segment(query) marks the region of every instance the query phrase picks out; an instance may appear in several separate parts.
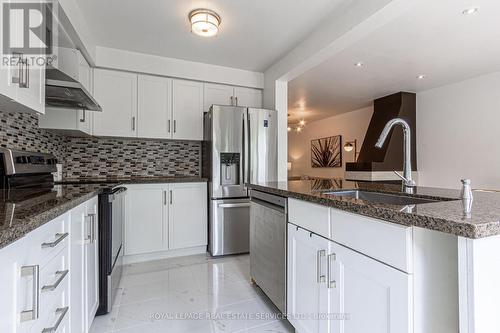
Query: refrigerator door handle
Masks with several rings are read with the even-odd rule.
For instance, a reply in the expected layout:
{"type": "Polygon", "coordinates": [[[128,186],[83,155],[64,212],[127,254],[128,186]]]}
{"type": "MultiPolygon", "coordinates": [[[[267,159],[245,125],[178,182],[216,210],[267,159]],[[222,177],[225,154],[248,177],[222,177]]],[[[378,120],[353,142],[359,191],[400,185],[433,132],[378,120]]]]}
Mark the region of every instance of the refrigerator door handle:
{"type": "Polygon", "coordinates": [[[246,168],[245,163],[246,159],[245,157],[246,151],[245,147],[246,143],[246,137],[245,124],[246,126],[245,117],[246,113],[244,111],[242,118],[242,126],[241,131],[242,129],[242,138],[241,142],[242,146],[241,149],[241,153],[240,174],[240,183],[244,188],[246,168]]]}
{"type": "Polygon", "coordinates": [[[245,169],[246,167],[245,174],[246,178],[245,181],[246,183],[250,183],[250,168],[251,164],[250,155],[250,147],[251,143],[250,126],[251,126],[250,121],[250,114],[247,110],[246,115],[246,128],[245,126],[246,131],[245,140],[246,144],[245,149],[245,169]]]}

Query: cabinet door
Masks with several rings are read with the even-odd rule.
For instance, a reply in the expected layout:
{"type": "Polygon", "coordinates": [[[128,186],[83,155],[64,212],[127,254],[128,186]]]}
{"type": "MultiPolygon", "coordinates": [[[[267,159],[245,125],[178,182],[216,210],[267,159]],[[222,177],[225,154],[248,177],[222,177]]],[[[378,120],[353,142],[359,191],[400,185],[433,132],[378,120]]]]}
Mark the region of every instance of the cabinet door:
{"type": "Polygon", "coordinates": [[[85,308],[85,326],[87,332],[89,330],[96,313],[99,303],[99,288],[98,290],[99,280],[98,267],[99,267],[98,236],[98,201],[96,197],[86,202],[86,226],[89,235],[88,240],[85,245],[85,308]]]}
{"type": "Polygon", "coordinates": [[[402,332],[413,332],[411,325],[412,301],[411,297],[412,289],[412,283],[411,276],[359,253],[351,250],[336,243],[330,242],[330,254],[328,258],[330,262],[329,282],[330,304],[329,313],[343,314],[347,316],[346,320],[332,320],[329,332],[362,333],[370,332],[377,333],[402,332]]]}
{"type": "Polygon", "coordinates": [[[173,139],[184,140],[203,140],[203,83],[184,80],[173,80],[173,139]]]}
{"type": "Polygon", "coordinates": [[[207,245],[207,187],[206,183],[187,183],[185,184],[171,184],[169,187],[169,217],[168,222],[169,228],[169,249],[176,249],[207,245]]]}
{"type": "MultiPolygon", "coordinates": [[[[79,81],[88,92],[92,93],[92,69],[87,62],[81,53],[78,50],[78,56],[80,61],[79,66],[79,81]]],[[[81,110],[77,110],[77,128],[81,131],[87,134],[91,134],[92,129],[91,128],[92,123],[91,120],[91,111],[81,110]]]]}
{"type": "Polygon", "coordinates": [[[233,101],[234,87],[226,85],[205,83],[204,86],[204,111],[208,112],[210,107],[215,104],[218,105],[233,105],[233,101]]]}
{"type": "Polygon", "coordinates": [[[325,332],[328,322],[313,316],[324,312],[328,306],[328,294],[326,288],[326,256],[329,244],[327,240],[308,231],[299,228],[292,224],[288,224],[288,244],[287,267],[287,311],[291,316],[289,320],[296,330],[302,333],[313,333],[325,332]]]}
{"type": "Polygon", "coordinates": [[[125,255],[143,254],[162,250],[166,249],[167,232],[164,221],[166,220],[166,192],[161,187],[155,186],[145,186],[132,186],[128,187],[126,199],[127,200],[126,209],[125,242],[124,240],[125,255]]]}
{"type": "Polygon", "coordinates": [[[85,320],[85,264],[85,245],[87,234],[87,229],[85,225],[87,212],[86,211],[86,206],[82,204],[71,210],[70,237],[70,300],[71,332],[83,332],[85,320]]]}
{"type": "Polygon", "coordinates": [[[138,78],[138,137],[147,138],[170,138],[172,125],[171,123],[172,101],[172,79],[143,75],[139,75],[138,78]]]}
{"type": "Polygon", "coordinates": [[[98,69],[94,69],[94,90],[96,99],[102,107],[102,112],[94,112],[93,117],[94,135],[102,136],[137,137],[137,75],[123,72],[98,69]]]}
{"type": "Polygon", "coordinates": [[[235,101],[237,106],[241,106],[255,108],[262,108],[262,91],[258,89],[247,88],[241,87],[235,87],[234,90],[235,101]]]}

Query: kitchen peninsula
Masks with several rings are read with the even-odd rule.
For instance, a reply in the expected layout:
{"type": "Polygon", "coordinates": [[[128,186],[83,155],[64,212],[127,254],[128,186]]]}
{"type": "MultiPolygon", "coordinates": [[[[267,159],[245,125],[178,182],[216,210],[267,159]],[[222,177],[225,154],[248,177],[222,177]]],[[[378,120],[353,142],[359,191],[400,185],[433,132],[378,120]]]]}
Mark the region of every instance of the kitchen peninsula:
{"type": "Polygon", "coordinates": [[[288,198],[287,310],[292,324],[300,331],[313,331],[325,326],[338,331],[405,332],[491,332],[500,330],[500,321],[494,312],[500,305],[500,301],[493,296],[499,292],[500,266],[500,193],[475,191],[471,213],[465,213],[459,191],[425,187],[415,187],[412,194],[408,194],[400,183],[379,183],[347,181],[343,179],[316,179],[310,180],[248,184],[252,191],[264,192],[288,198]],[[293,315],[302,313],[335,314],[334,319],[305,320],[293,315]],[[390,197],[381,201],[351,197],[355,192],[390,197]],[[396,199],[403,203],[407,201],[414,204],[386,203],[396,199]],[[370,320],[356,321],[356,315],[370,320]]]}

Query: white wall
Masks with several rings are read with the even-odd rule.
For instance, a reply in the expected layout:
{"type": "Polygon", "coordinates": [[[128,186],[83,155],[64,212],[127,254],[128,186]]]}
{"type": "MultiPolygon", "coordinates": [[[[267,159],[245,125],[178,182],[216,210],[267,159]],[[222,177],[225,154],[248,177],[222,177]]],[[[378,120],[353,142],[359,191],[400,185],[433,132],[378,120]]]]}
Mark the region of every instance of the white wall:
{"type": "Polygon", "coordinates": [[[288,161],[292,163],[292,169],[289,173],[289,176],[300,176],[304,175],[317,177],[332,178],[344,177],[345,163],[354,161],[354,152],[348,152],[342,151],[343,159],[341,168],[311,168],[311,140],[314,139],[337,135],[342,135],[342,144],[357,139],[359,152],[373,112],[373,107],[369,107],[357,110],[309,123],[300,134],[293,131],[288,134],[288,161]]]}
{"type": "Polygon", "coordinates": [[[417,94],[417,138],[419,181],[419,185],[452,188],[460,188],[460,178],[471,178],[473,188],[481,188],[500,189],[500,72],[494,73],[430,90],[417,94]]]}

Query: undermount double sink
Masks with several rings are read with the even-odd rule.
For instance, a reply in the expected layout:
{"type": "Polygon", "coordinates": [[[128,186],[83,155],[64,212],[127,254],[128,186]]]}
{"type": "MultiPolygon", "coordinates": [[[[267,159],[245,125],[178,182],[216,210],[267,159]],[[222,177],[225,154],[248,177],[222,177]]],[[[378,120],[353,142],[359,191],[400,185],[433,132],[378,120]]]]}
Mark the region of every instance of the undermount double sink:
{"type": "Polygon", "coordinates": [[[402,205],[404,206],[409,205],[420,204],[433,203],[443,201],[447,201],[451,199],[430,199],[426,198],[414,197],[403,195],[391,194],[359,190],[345,190],[343,191],[332,191],[322,192],[325,194],[334,196],[343,197],[353,198],[376,203],[398,205],[402,205]]]}

